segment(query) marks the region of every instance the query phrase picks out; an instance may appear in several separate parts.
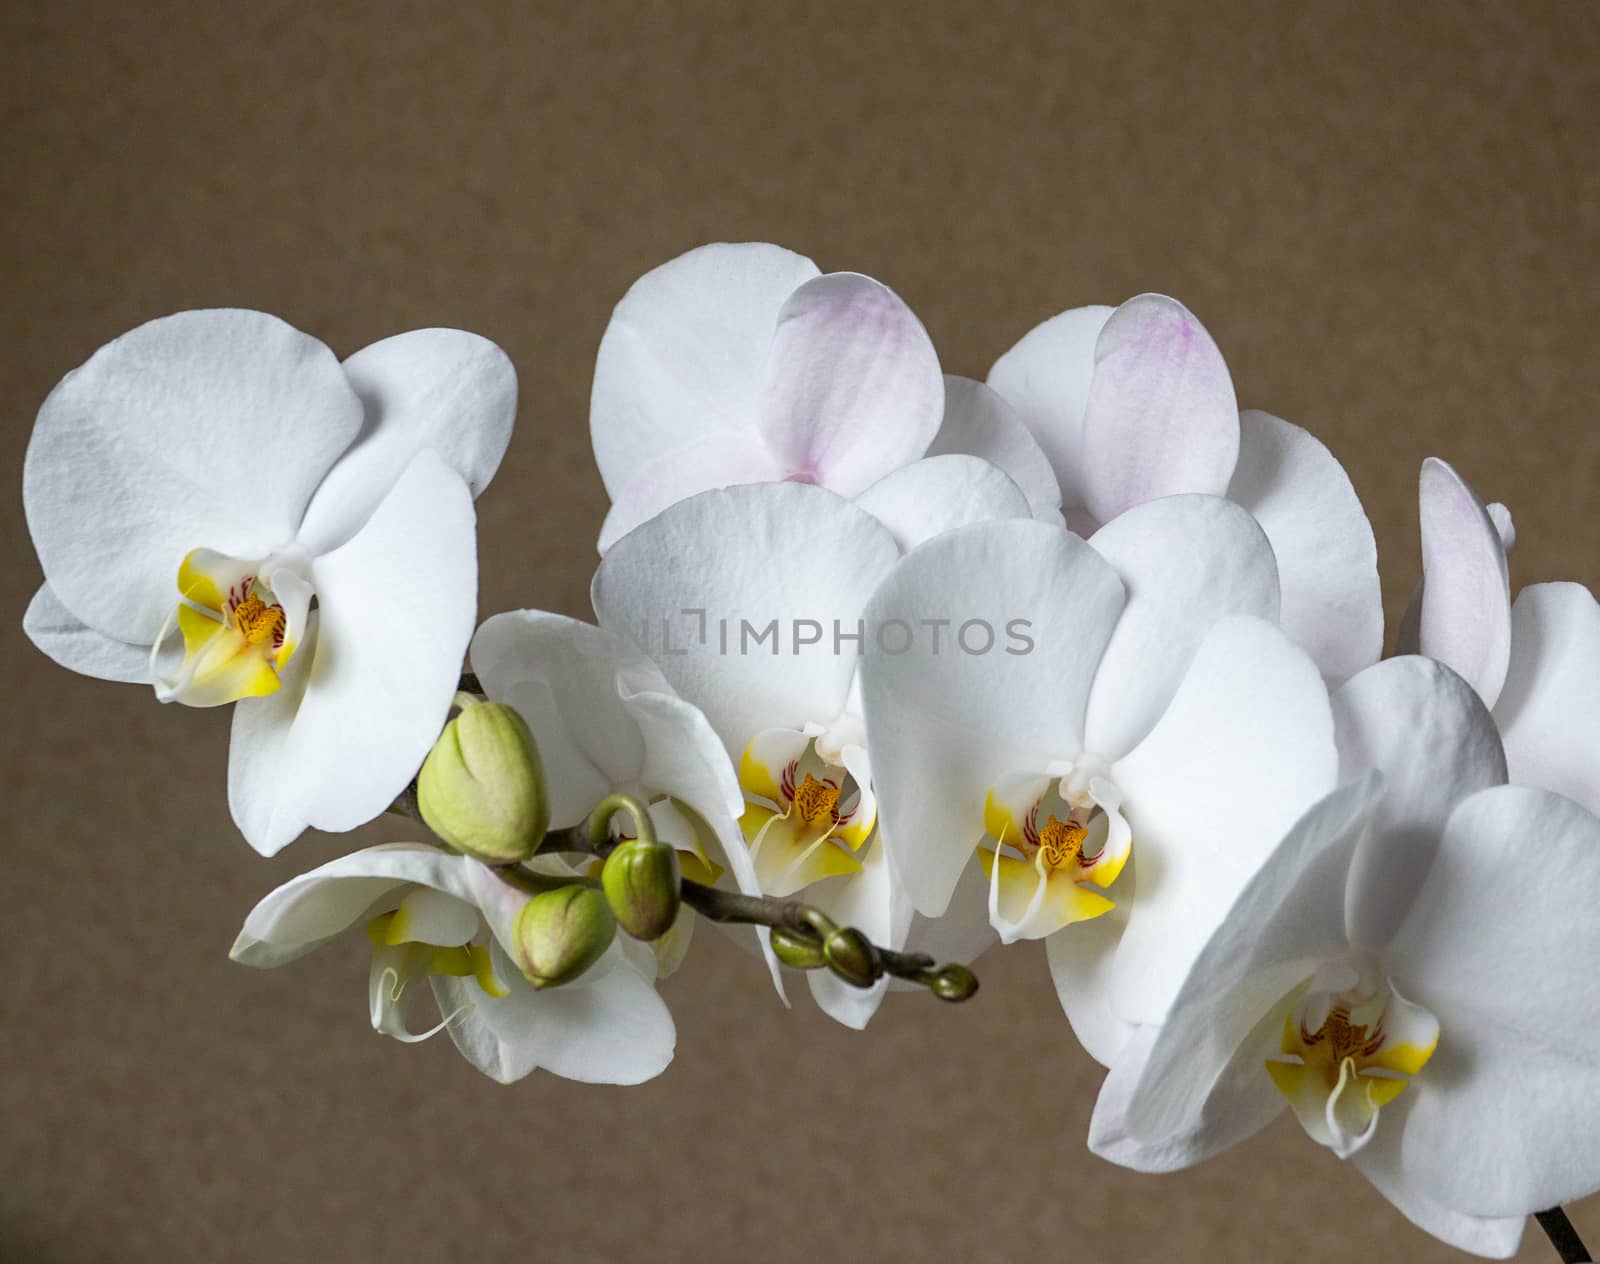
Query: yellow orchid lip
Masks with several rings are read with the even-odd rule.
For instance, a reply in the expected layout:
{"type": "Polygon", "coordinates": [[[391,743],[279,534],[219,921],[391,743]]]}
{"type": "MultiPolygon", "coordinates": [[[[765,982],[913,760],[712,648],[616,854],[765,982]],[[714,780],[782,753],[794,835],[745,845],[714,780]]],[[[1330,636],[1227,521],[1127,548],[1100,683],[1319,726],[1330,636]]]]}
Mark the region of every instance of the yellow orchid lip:
{"type": "Polygon", "coordinates": [[[1382,1108],[1397,1098],[1432,1057],[1439,1040],[1439,1023],[1429,1011],[1401,996],[1391,982],[1372,984],[1373,970],[1358,970],[1356,983],[1330,991],[1313,980],[1301,986],[1298,1002],[1287,1005],[1279,1055],[1266,1060],[1265,1068],[1310,1137],[1347,1158],[1367,1144],[1378,1126],[1382,1108]]]}
{"type": "Polygon", "coordinates": [[[794,730],[766,730],[752,739],[740,757],[740,781],[748,806],[740,821],[763,890],[774,895],[789,894],[822,879],[856,873],[863,868],[858,855],[873,833],[876,821],[875,803],[866,787],[858,782],[849,769],[822,757],[813,732],[794,730]]]}
{"type": "Polygon", "coordinates": [[[184,660],[173,677],[157,677],[157,692],[163,701],[179,701],[192,706],[217,706],[244,698],[269,695],[281,687],[280,674],[294,654],[309,605],[310,587],[304,580],[274,564],[273,579],[291,595],[287,605],[264,576],[269,564],[255,565],[206,549],[195,549],[185,556],[179,568],[177,585],[181,600],[174,614],[184,645],[184,660]]]}

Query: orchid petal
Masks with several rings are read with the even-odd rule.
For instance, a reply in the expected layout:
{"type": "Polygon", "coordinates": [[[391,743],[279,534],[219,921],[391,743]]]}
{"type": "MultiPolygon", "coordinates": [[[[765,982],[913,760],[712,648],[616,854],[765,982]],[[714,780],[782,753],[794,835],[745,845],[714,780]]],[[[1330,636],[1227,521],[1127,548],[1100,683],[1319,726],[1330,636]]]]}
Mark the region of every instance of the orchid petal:
{"type": "Polygon", "coordinates": [[[1227,497],[1251,512],[1272,544],[1280,578],[1280,626],[1315,659],[1326,677],[1336,684],[1378,660],[1383,647],[1383,611],[1373,530],[1345,470],[1321,442],[1303,429],[1263,412],[1248,410],[1240,414],[1240,452],[1227,497]]]}
{"type": "Polygon", "coordinates": [[[1419,500],[1424,578],[1419,612],[1418,641],[1421,652],[1450,666],[1476,689],[1487,706],[1494,707],[1506,677],[1511,645],[1511,613],[1508,570],[1505,549],[1495,524],[1480,499],[1452,467],[1434,457],[1423,462],[1419,483],[1419,500]]]}
{"type": "Polygon", "coordinates": [[[871,514],[887,527],[904,552],[943,532],[975,522],[1033,517],[1028,501],[1016,484],[998,467],[976,456],[945,455],[914,461],[874,483],[854,499],[857,506],[871,514]]]}
{"type": "Polygon", "coordinates": [[[1338,788],[1311,806],[1293,825],[1238,894],[1192,964],[1160,1029],[1133,1043],[1114,1063],[1091,1127],[1091,1149],[1138,1170],[1168,1170],[1201,1161],[1256,1131],[1281,1112],[1283,1100],[1263,1069],[1261,1061],[1277,1052],[1286,1001],[1323,961],[1344,953],[1344,886],[1353,855],[1381,786],[1380,778],[1373,774],[1338,788]]]}
{"type": "Polygon", "coordinates": [[[471,643],[471,662],[489,696],[512,704],[523,714],[547,763],[546,778],[551,793],[552,827],[563,828],[580,823],[607,792],[639,783],[646,756],[644,741],[625,697],[635,692],[670,688],[654,664],[634,646],[610,632],[568,617],[525,609],[496,615],[485,621],[471,643]]]}
{"type": "MultiPolygon", "coordinates": [[[[582,1083],[638,1084],[659,1075],[672,1060],[676,1038],[672,1016],[651,983],[626,963],[608,966],[604,959],[572,984],[536,991],[516,975],[505,998],[491,997],[469,980],[435,975],[431,980],[442,1013],[463,1013],[446,1028],[460,1052],[481,1072],[500,1083],[512,1083],[539,1069],[582,1083]]],[[[614,944],[607,957],[620,957],[622,949],[614,944]]]]}
{"type": "MultiPolygon", "coordinates": [[[[894,884],[880,838],[869,844],[859,874],[819,885],[807,891],[805,900],[820,909],[838,925],[856,928],[877,946],[898,950],[904,945],[912,917],[910,904],[894,884]]],[[[825,969],[808,972],[808,981],[815,1001],[829,1016],[849,1028],[863,1031],[886,996],[889,981],[886,977],[863,989],[844,982],[825,969]]]]}
{"type": "Polygon", "coordinates": [[[622,537],[676,503],[705,491],[743,484],[782,481],[782,468],[759,436],[734,432],[722,432],[693,441],[662,456],[641,469],[616,493],[615,502],[603,522],[596,548],[603,555],[622,537]]]}
{"type": "Polygon", "coordinates": [[[517,379],[509,357],[493,343],[467,331],[438,328],[410,331],[367,346],[344,361],[344,373],[363,404],[365,419],[360,435],[328,473],[309,504],[297,538],[312,555],[327,552],[353,537],[420,450],[432,449],[464,480],[475,499],[493,478],[509,441],[517,406],[517,379]]]}
{"type": "Polygon", "coordinates": [[[147,323],[104,346],[56,387],[40,410],[24,465],[24,507],[46,578],[61,603],[87,626],[114,639],[149,645],[159,637],[177,599],[175,577],[184,555],[198,546],[258,558],[291,541],[315,487],[361,428],[361,405],[332,354],[322,343],[261,312],[220,310],[186,312],[147,323]]]}
{"type": "Polygon", "coordinates": [[[1105,323],[1096,345],[1094,374],[1084,412],[1082,445],[1085,506],[1103,523],[1141,503],[1177,493],[1225,493],[1239,453],[1239,419],[1232,383],[1219,349],[1199,321],[1181,304],[1162,295],[1145,294],[1123,303],[1105,323]]]}
{"type": "Polygon", "coordinates": [[[129,644],[92,629],[64,606],[47,581],[40,586],[25,612],[23,629],[35,646],[57,663],[80,674],[111,681],[151,684],[151,645],[129,644]]]}
{"type": "Polygon", "coordinates": [[[1013,407],[1046,455],[1056,475],[1064,508],[1081,509],[1086,505],[1083,442],[1084,417],[1095,369],[1095,355],[1098,339],[1113,310],[1110,306],[1091,306],[1065,311],[1037,326],[994,363],[986,383],[1013,407]]]}
{"type": "Polygon", "coordinates": [[[945,392],[937,355],[923,326],[897,294],[870,278],[852,273],[831,273],[803,283],[787,300],[779,314],[759,416],[759,429],[788,479],[819,483],[846,496],[855,496],[882,477],[923,456],[941,423],[945,392]]]}
{"type": "Polygon", "coordinates": [[[1406,1124],[1417,1094],[1405,1092],[1387,1112],[1382,1125],[1367,1145],[1350,1160],[1382,1196],[1414,1224],[1432,1236],[1463,1251],[1490,1258],[1509,1258],[1517,1252],[1527,1221],[1526,1215],[1491,1217],[1471,1215],[1440,1203],[1423,1192],[1415,1175],[1407,1169],[1402,1153],[1406,1124]]]}
{"type": "Polygon", "coordinates": [[[1136,897],[1112,965],[1113,1003],[1121,1017],[1136,1024],[1161,1022],[1191,966],[1238,896],[1301,814],[1335,785],[1337,769],[1332,717],[1324,684],[1312,661],[1272,624],[1239,615],[1220,621],[1202,644],[1171,705],[1145,740],[1115,766],[1110,776],[1125,795],[1124,814],[1133,830],[1136,897]]]}
{"type": "Polygon", "coordinates": [[[982,458],[1002,470],[1025,495],[1033,517],[1060,526],[1061,487],[1050,460],[1010,403],[990,386],[967,378],[945,375],[945,409],[941,427],[925,454],[929,457],[958,453],[982,458]]]}
{"type": "Polygon", "coordinates": [[[230,761],[230,799],[236,822],[257,851],[270,855],[290,839],[262,822],[294,819],[330,831],[349,830],[374,818],[391,804],[418,769],[444,724],[473,625],[477,577],[472,503],[467,485],[433,452],[420,453],[358,534],[338,549],[314,560],[314,583],[319,602],[315,645],[295,655],[290,674],[310,655],[303,697],[295,711],[258,705],[234,725],[237,737],[243,726],[250,739],[236,747],[230,761]],[[285,724],[288,730],[275,735],[251,729],[285,724]]]}
{"type": "Polygon", "coordinates": [[[1467,683],[1445,666],[1417,655],[1385,660],[1353,678],[1332,697],[1343,779],[1351,779],[1372,768],[1382,772],[1388,789],[1374,810],[1373,829],[1356,856],[1347,912],[1353,941],[1369,948],[1385,944],[1414,898],[1432,860],[1439,834],[1452,808],[1473,792],[1505,781],[1505,761],[1492,718],[1467,683]]]}
{"type": "Polygon", "coordinates": [[[1517,596],[1512,613],[1511,657],[1507,678],[1494,711],[1504,744],[1511,782],[1557,791],[1600,815],[1600,608],[1589,590],[1575,583],[1549,583],[1527,586],[1517,596]]]}
{"type": "Polygon", "coordinates": [[[419,886],[451,896],[468,908],[476,908],[475,894],[466,876],[466,860],[422,843],[383,844],[351,853],[291,879],[261,899],[249,913],[229,955],[234,961],[259,968],[272,968],[294,960],[388,907],[397,907],[406,889],[419,886]]]}
{"type": "Polygon", "coordinates": [[[617,305],[599,347],[590,406],[590,425],[596,461],[608,493],[614,498],[647,466],[690,442],[721,432],[751,432],[757,422],[770,348],[779,313],[794,290],[820,273],[810,259],[766,243],[715,244],[689,251],[641,276],[617,305]]]}
{"type": "Polygon", "coordinates": [[[1084,706],[1097,663],[1122,607],[1122,587],[1111,567],[1078,537],[1039,522],[1014,520],[977,524],[941,535],[911,552],[879,585],[866,612],[870,638],[861,672],[863,704],[889,863],[919,912],[932,917],[943,913],[974,846],[984,833],[984,807],[989,787],[1007,774],[1043,771],[1050,762],[1079,753],[1084,706]],[[964,651],[960,631],[971,621],[983,622],[1001,635],[985,654],[964,651]],[[894,642],[886,637],[896,622],[912,631],[907,651],[893,654],[894,642]]]}
{"type": "Polygon", "coordinates": [[[825,722],[843,710],[855,669],[858,641],[838,642],[835,635],[854,637],[869,594],[899,556],[892,535],[871,516],[826,489],[796,484],[763,484],[708,492],[676,505],[620,541],[603,559],[593,582],[592,599],[602,625],[643,645],[677,693],[704,712],[730,752],[741,752],[756,732],[773,727],[803,729],[808,721],[825,722]],[[798,645],[802,628],[816,639],[798,645]]]}
{"type": "Polygon", "coordinates": [[[1600,1141],[1591,1104],[1600,1098],[1600,1059],[1595,1056],[1592,964],[1600,958],[1600,820],[1569,800],[1542,790],[1500,785],[1465,799],[1451,815],[1423,889],[1389,948],[1387,962],[1398,986],[1438,1016],[1442,1033],[1404,1128],[1401,1157],[1405,1172],[1430,1199],[1476,1216],[1517,1216],[1584,1197],[1600,1186],[1600,1141]]]}
{"type": "Polygon", "coordinates": [[[1115,568],[1128,592],[1127,604],[1101,662],[1089,700],[1085,728],[1085,744],[1099,757],[1110,760],[1130,750],[1150,731],[1183,678],[1200,644],[1220,618],[1242,614],[1275,621],[1279,606],[1278,579],[1272,548],[1248,512],[1217,496],[1172,496],[1139,506],[1098,530],[1090,540],[1095,550],[1115,568]]]}

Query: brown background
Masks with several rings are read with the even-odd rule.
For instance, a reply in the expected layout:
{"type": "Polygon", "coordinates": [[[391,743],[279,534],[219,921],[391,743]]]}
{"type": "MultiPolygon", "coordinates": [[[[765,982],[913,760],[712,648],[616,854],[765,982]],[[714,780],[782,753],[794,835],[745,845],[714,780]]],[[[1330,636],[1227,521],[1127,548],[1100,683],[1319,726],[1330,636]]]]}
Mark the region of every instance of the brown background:
{"type": "MultiPolygon", "coordinates": [[[[965,1010],[895,997],[864,1037],[776,1004],[761,970],[709,933],[666,992],[680,1023],[679,1059],[642,1089],[586,1088],[539,1075],[512,1089],[476,1077],[443,1040],[405,1049],[366,1029],[364,943],[353,942],[271,975],[229,965],[224,954],[246,909],[276,882],[352,844],[310,836],[273,863],[256,859],[233,832],[224,801],[226,715],[158,707],[147,692],[69,676],[30,650],[18,622],[39,574],[23,527],[17,473],[35,408],[58,377],[126,327],[177,308],[233,304],[273,310],[345,352],[410,326],[460,324],[500,341],[522,373],[521,428],[482,506],[483,613],[525,604],[582,614],[604,497],[587,449],[586,405],[593,354],[610,307],[637,274],[692,245],[716,238],[773,240],[890,282],[922,314],[949,369],[976,375],[1039,318],[1151,288],[1182,296],[1227,352],[1242,400],[1311,426],[1344,459],[1375,520],[1392,622],[1417,566],[1413,496],[1418,461],[1437,451],[1517,512],[1516,579],[1600,578],[1597,237],[1600,5],[1054,5],[692,5],[9,5],[0,24],[0,315],[6,545],[0,642],[10,684],[1,768],[10,819],[0,910],[0,1259],[25,1261],[1024,1260],[1452,1260],[1286,1119],[1247,1147],[1181,1176],[1141,1178],[1093,1160],[1082,1144],[1098,1076],[1055,1008],[1041,952],[1020,948],[983,960],[984,993],[965,1010]]],[[[1600,1201],[1576,1216],[1600,1240],[1600,1201]]],[[[1522,1257],[1555,1258],[1533,1229],[1522,1257]]]]}

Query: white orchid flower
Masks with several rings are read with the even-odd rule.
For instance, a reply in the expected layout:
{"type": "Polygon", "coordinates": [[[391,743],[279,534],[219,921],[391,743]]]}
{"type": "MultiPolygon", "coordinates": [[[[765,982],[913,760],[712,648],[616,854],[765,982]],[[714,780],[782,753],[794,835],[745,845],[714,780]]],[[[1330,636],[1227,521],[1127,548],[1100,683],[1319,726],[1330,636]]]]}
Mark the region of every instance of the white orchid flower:
{"type": "MultiPolygon", "coordinates": [[[[730,758],[703,714],[679,697],[653,662],[628,641],[592,625],[558,615],[526,610],[495,615],[484,622],[471,645],[471,662],[489,697],[512,706],[523,716],[538,745],[548,790],[551,828],[559,830],[581,824],[603,797],[616,792],[631,794],[646,805],[658,837],[676,848],[684,877],[714,885],[725,867],[732,869],[742,890],[756,891],[754,870],[737,823],[745,804],[730,758]]],[[[673,972],[687,951],[696,918],[685,906],[670,932],[652,944],[663,977],[673,972]]],[[[613,832],[621,838],[629,827],[621,814],[613,820],[613,832]]]]}
{"type": "Polygon", "coordinates": [[[371,345],[341,364],[322,343],[261,312],[191,311],[150,322],[109,343],[59,384],[39,412],[24,468],[24,506],[46,581],[27,611],[24,628],[41,650],[72,670],[107,679],[153,684],[159,697],[204,707],[235,701],[228,795],[235,822],[258,852],[274,854],[308,827],[347,831],[382,812],[413,776],[444,721],[474,619],[476,562],[472,498],[490,481],[508,440],[516,401],[515,375],[503,352],[482,338],[456,330],[418,330],[371,345]]]}
{"type": "Polygon", "coordinates": [[[1600,608],[1588,587],[1567,581],[1524,586],[1512,603],[1507,553],[1515,539],[1509,512],[1500,504],[1485,505],[1452,467],[1432,457],[1422,467],[1419,490],[1424,575],[1402,629],[1402,647],[1444,662],[1470,682],[1493,714],[1503,739],[1511,782],[1559,792],[1600,814],[1600,608]]]}
{"type": "MultiPolygon", "coordinates": [[[[841,924],[855,926],[879,945],[898,949],[906,942],[912,913],[890,878],[878,837],[873,758],[869,755],[855,680],[868,629],[863,622],[867,598],[908,546],[973,513],[1025,512],[1008,482],[998,498],[907,499],[877,502],[885,521],[824,488],[786,483],[733,487],[700,495],[672,507],[614,545],[597,570],[592,596],[601,624],[641,644],[679,694],[703,711],[737,765],[745,805],[743,824],[760,893],[777,896],[800,894],[841,924]]],[[[863,1027],[881,1002],[887,981],[863,991],[818,970],[808,975],[814,996],[829,1014],[850,1026],[863,1027]]]]}
{"type": "Polygon", "coordinates": [[[1003,941],[1045,938],[1058,994],[1080,1040],[1094,1057],[1109,1064],[1139,1024],[1159,1022],[1195,954],[1243,885],[1303,810],[1335,784],[1336,756],[1327,690],[1312,660],[1274,625],[1280,593],[1270,545],[1250,514],[1224,499],[1190,495],[1138,504],[1088,540],[1039,522],[995,521],[943,534],[912,551],[881,583],[866,610],[869,627],[948,628],[944,644],[920,635],[908,651],[869,642],[861,674],[866,723],[890,870],[925,917],[970,916],[974,854],[987,873],[987,915],[1003,941]]]}
{"type": "Polygon", "coordinates": [[[1290,1105],[1310,1137],[1351,1161],[1384,1196],[1422,1229],[1462,1249],[1497,1258],[1515,1253],[1527,1214],[1592,1193],[1600,1184],[1600,1070],[1594,1056],[1593,962],[1600,956],[1600,821],[1573,801],[1543,790],[1504,785],[1505,765],[1492,720],[1467,684],[1438,663],[1404,656],[1353,677],[1335,698],[1343,772],[1360,776],[1308,811],[1239,897],[1198,958],[1162,1027],[1142,1030],[1106,1079],[1091,1127],[1091,1148],[1139,1170],[1168,1170],[1193,1164],[1254,1133],[1290,1105]]]}
{"type": "Polygon", "coordinates": [[[617,306],[598,351],[591,403],[591,433],[597,463],[613,505],[600,534],[600,551],[676,502],[703,491],[739,484],[788,481],[817,484],[854,499],[894,475],[875,495],[891,502],[969,496],[974,482],[1018,483],[1048,517],[1058,501],[1037,446],[1006,406],[975,383],[957,383],[948,401],[937,355],[921,323],[898,296],[875,280],[855,273],[821,274],[813,261],[772,244],[712,244],[688,252],[640,277],[617,306]]]}
{"type": "Polygon", "coordinates": [[[542,1068],[562,1077],[590,1083],[636,1084],[655,1077],[672,1061],[675,1025],[654,987],[654,957],[621,935],[598,962],[569,984],[536,991],[517,968],[514,919],[529,896],[478,862],[422,844],[393,844],[364,849],[295,878],[266,896],[249,914],[230,956],[243,964],[269,969],[292,961],[357,925],[364,925],[374,945],[368,1001],[374,1030],[409,1043],[446,1030],[462,1054],[481,1072],[504,1084],[542,1068]],[[416,1032],[407,1025],[406,1010],[423,982],[430,988],[440,1016],[434,1025],[416,1032]]]}
{"type": "Polygon", "coordinates": [[[1064,311],[1032,330],[993,365],[987,384],[1013,405],[1054,466],[1069,526],[1085,536],[1134,506],[1171,493],[1204,493],[1228,497],[1254,514],[1276,553],[1281,585],[1280,626],[1314,658],[1329,681],[1337,683],[1376,661],[1382,651],[1383,617],[1372,530],[1345,470],[1321,443],[1303,429],[1261,411],[1239,411],[1230,374],[1214,341],[1193,314],[1171,297],[1144,293],[1117,307],[1093,306],[1064,311]]]}

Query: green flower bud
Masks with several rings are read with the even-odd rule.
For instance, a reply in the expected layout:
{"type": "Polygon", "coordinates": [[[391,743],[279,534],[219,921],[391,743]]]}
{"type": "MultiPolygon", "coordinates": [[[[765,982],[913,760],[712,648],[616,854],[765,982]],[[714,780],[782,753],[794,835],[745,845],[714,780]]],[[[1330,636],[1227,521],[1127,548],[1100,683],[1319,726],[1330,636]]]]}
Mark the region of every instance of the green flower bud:
{"type": "Polygon", "coordinates": [[[548,798],[536,743],[525,722],[513,708],[493,701],[468,706],[447,724],[418,775],[418,802],[424,820],[439,837],[459,851],[494,865],[523,861],[537,849],[548,828],[548,798]]]}
{"type": "Polygon", "coordinates": [[[768,938],[779,961],[793,968],[804,970],[817,969],[825,964],[823,945],[814,935],[780,926],[773,926],[768,938]]]}
{"type": "Polygon", "coordinates": [[[601,880],[606,899],[617,921],[631,937],[652,942],[672,928],[678,914],[680,903],[680,869],[675,849],[667,844],[634,839],[621,842],[605,860],[601,880]]]}
{"type": "Polygon", "coordinates": [[[571,884],[535,895],[520,909],[514,924],[518,963],[527,981],[536,988],[559,986],[578,978],[603,955],[614,939],[616,924],[602,892],[581,884],[571,884]]]}
{"type": "Polygon", "coordinates": [[[835,930],[824,939],[822,949],[825,962],[836,975],[848,983],[861,988],[871,987],[879,973],[874,967],[873,955],[870,943],[857,929],[847,927],[835,930]]]}
{"type": "Polygon", "coordinates": [[[978,990],[979,982],[971,970],[964,966],[954,964],[944,966],[934,973],[929,985],[930,989],[935,996],[945,1001],[956,1002],[967,1000],[978,990]]]}

